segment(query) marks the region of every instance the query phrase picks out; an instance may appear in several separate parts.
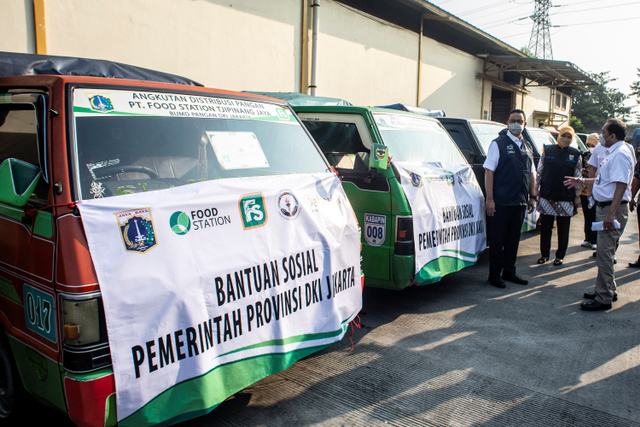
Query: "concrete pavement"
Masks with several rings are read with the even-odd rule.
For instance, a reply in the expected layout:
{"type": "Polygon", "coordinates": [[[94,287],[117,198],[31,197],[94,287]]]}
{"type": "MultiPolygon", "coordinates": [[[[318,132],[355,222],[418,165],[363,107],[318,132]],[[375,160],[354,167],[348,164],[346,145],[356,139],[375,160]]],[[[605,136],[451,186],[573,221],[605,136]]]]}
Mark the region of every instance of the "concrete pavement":
{"type": "MultiPolygon", "coordinates": [[[[597,270],[591,250],[580,247],[583,238],[583,218],[581,211],[572,221],[569,250],[562,266],[535,264],[539,255],[539,230],[522,235],[517,272],[531,281],[527,286],[507,283],[507,289],[498,289],[487,284],[488,254],[484,254],[477,265],[446,277],[438,284],[396,292],[365,287],[363,311],[360,316],[362,328],[354,331],[352,352],[349,334],[339,343],[296,364],[285,372],[266,378],[229,399],[207,416],[190,422],[191,426],[223,425],[228,426],[286,426],[290,425],[345,426],[640,426],[640,334],[638,313],[640,308],[640,270],[626,267],[638,254],[638,231],[635,213],[631,215],[618,252],[617,277],[619,300],[608,312],[585,312],[578,308],[585,290],[592,290],[597,270]]],[[[552,242],[552,258],[556,243],[555,235],[552,242]]]]}
{"type": "MultiPolygon", "coordinates": [[[[517,265],[519,274],[529,279],[529,286],[508,283],[505,290],[488,285],[488,253],[484,254],[476,265],[445,277],[440,283],[396,292],[365,287],[363,309],[360,314],[361,328],[348,333],[342,341],[295,364],[284,372],[268,377],[231,397],[208,415],[180,424],[186,426],[550,426],[640,426],[640,270],[626,267],[638,254],[638,229],[635,213],[631,214],[618,251],[617,277],[619,300],[609,312],[585,312],[578,308],[584,292],[593,288],[597,268],[591,250],[581,247],[583,218],[581,211],[572,221],[569,250],[562,266],[536,264],[539,255],[539,231],[532,231],[522,236],[517,265]]],[[[28,422],[49,425],[74,425],[49,410],[34,410],[28,422]]],[[[556,244],[555,235],[552,242],[552,258],[556,244]]]]}

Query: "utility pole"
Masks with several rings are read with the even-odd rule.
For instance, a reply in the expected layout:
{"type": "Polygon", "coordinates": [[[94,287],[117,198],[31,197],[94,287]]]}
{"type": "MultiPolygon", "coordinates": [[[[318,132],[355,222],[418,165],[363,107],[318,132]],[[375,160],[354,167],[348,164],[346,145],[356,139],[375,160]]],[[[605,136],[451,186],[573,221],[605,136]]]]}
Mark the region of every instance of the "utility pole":
{"type": "Polygon", "coordinates": [[[532,30],[528,48],[530,52],[540,59],[553,59],[551,41],[549,27],[550,27],[549,12],[549,8],[552,7],[551,0],[535,0],[535,9],[534,14],[530,16],[534,23],[532,30]]]}

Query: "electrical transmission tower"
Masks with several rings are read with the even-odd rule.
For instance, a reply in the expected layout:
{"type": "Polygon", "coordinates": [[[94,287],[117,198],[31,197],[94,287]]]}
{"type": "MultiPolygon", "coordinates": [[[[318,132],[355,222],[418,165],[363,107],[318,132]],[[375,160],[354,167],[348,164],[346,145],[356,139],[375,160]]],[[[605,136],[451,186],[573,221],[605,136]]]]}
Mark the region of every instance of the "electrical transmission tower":
{"type": "Polygon", "coordinates": [[[531,34],[528,48],[530,52],[540,59],[553,59],[551,41],[549,28],[550,26],[549,13],[549,9],[551,6],[551,0],[535,0],[535,12],[531,17],[534,23],[531,34]]]}

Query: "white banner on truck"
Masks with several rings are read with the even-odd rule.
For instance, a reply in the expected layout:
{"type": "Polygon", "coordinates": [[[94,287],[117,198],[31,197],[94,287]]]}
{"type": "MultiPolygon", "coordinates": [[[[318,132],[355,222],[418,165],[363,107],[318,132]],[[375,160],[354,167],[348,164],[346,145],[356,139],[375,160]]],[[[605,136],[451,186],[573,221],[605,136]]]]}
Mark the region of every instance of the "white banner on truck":
{"type": "MultiPolygon", "coordinates": [[[[212,407],[228,396],[249,385],[236,378],[256,377],[239,372],[253,369],[252,359],[264,376],[283,369],[295,361],[295,351],[331,344],[341,339],[350,321],[361,310],[360,240],[353,210],[334,174],[304,174],[281,176],[238,178],[202,182],[164,190],[78,202],[102,294],[116,385],[117,412],[119,421],[127,418],[169,389],[193,380],[195,385],[188,393],[201,393],[203,400],[216,393],[212,407]],[[219,383],[205,382],[214,369],[222,379],[219,383]]],[[[163,407],[164,419],[174,419],[187,412],[196,395],[187,398],[176,390],[163,407]]]]}
{"type": "MultiPolygon", "coordinates": [[[[486,249],[485,219],[484,199],[481,190],[469,165],[459,165],[435,163],[417,163],[394,162],[401,176],[401,183],[412,209],[415,252],[416,259],[415,264],[416,275],[424,267],[442,258],[454,258],[467,263],[475,263],[481,252],[486,249]]],[[[460,269],[455,267],[450,271],[440,271],[444,268],[441,264],[439,271],[444,274],[460,269]]]]}
{"type": "Polygon", "coordinates": [[[223,98],[210,96],[198,96],[186,94],[123,90],[107,90],[75,89],[74,94],[74,113],[75,117],[92,116],[99,114],[110,115],[184,117],[233,119],[273,121],[297,125],[297,120],[289,110],[273,104],[244,100],[223,98]]]}

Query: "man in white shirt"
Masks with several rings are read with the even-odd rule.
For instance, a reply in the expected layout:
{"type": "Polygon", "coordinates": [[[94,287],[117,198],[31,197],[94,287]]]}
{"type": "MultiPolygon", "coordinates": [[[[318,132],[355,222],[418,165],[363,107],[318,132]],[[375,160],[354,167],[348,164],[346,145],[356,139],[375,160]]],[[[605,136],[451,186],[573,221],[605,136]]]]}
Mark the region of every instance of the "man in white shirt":
{"type": "MultiPolygon", "coordinates": [[[[589,178],[595,178],[597,175],[599,166],[608,154],[607,148],[599,141],[599,142],[595,147],[588,162],[589,168],[589,178]]],[[[624,143],[621,148],[629,150],[634,160],[634,168],[636,160],[635,153],[632,146],[630,144],[624,143]]],[[[592,198],[592,187],[588,186],[587,196],[592,198]]],[[[615,265],[618,262],[614,254],[613,261],[615,265]]],[[[616,252],[619,245],[619,241],[616,241],[616,252]]],[[[592,256],[596,257],[596,252],[594,252],[592,256]]],[[[602,135],[599,136],[602,138],[602,135]]]]}
{"type": "Polygon", "coordinates": [[[535,207],[535,169],[531,148],[523,141],[522,132],[526,124],[525,115],[522,110],[514,110],[509,113],[508,123],[508,132],[504,135],[500,135],[490,144],[485,163],[486,211],[489,235],[490,268],[488,277],[490,284],[499,288],[506,288],[504,280],[523,285],[529,282],[517,274],[515,265],[524,213],[527,207],[531,213],[535,207]]]}
{"type": "Polygon", "coordinates": [[[624,139],[626,132],[626,125],[620,119],[609,119],[602,129],[601,140],[605,154],[600,164],[596,178],[582,179],[566,176],[565,185],[569,187],[576,187],[585,183],[591,186],[593,197],[596,202],[596,221],[603,221],[603,231],[599,231],[596,257],[598,268],[598,275],[596,281],[595,292],[587,292],[583,295],[587,300],[580,305],[581,309],[592,311],[611,309],[613,301],[617,300],[616,286],[614,272],[614,262],[616,242],[624,231],[628,217],[628,204],[631,198],[631,186],[635,161],[634,155],[626,146],[624,139]],[[619,224],[617,228],[615,222],[619,224]]]}

